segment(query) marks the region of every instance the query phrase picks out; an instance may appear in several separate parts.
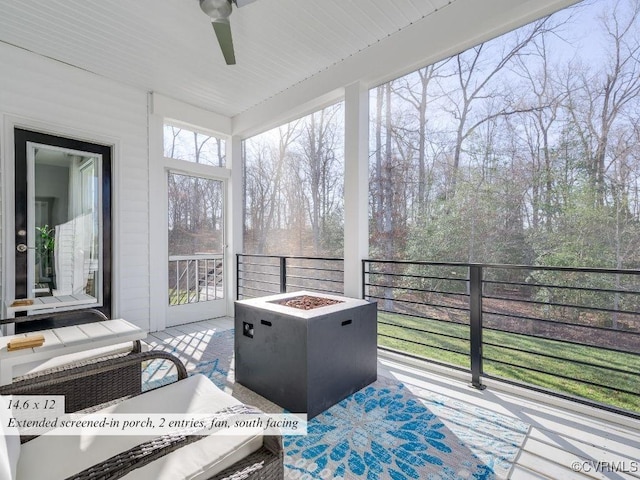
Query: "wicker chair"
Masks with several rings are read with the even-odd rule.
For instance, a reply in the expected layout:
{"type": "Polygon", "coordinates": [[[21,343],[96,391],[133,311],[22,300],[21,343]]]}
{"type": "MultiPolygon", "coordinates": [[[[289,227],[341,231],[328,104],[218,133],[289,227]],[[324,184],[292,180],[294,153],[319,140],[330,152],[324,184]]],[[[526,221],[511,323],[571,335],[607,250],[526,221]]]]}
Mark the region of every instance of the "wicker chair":
{"type": "MultiPolygon", "coordinates": [[[[159,359],[172,361],[178,373],[175,383],[170,386],[161,386],[154,390],[171,390],[175,393],[184,384],[181,394],[190,394],[191,385],[196,381],[207,382],[216,389],[209,380],[201,376],[187,378],[187,372],[181,361],[167,352],[149,351],[106,359],[84,365],[68,367],[55,372],[47,373],[3,387],[2,395],[31,394],[35,391],[46,392],[60,384],[82,388],[82,379],[115,371],[134,365],[141,369],[145,362],[159,359]]],[[[190,432],[182,432],[158,437],[117,454],[67,478],[71,480],[80,480],[117,479],[131,473],[128,478],[137,478],[135,471],[156,461],[173,452],[180,456],[180,449],[205,437],[190,432]]],[[[240,459],[227,468],[214,474],[209,480],[235,479],[260,480],[275,480],[284,478],[283,467],[283,450],[281,438],[277,436],[263,436],[261,447],[240,459]]],[[[154,391],[134,396],[130,395],[104,404],[94,405],[77,413],[81,414],[97,412],[109,407],[124,405],[137,399],[141,402],[154,391]]],[[[114,376],[113,388],[118,389],[117,381],[128,382],[124,375],[114,376]]],[[[37,436],[19,438],[22,444],[32,441],[37,444],[37,436]]],[[[216,395],[228,395],[220,391],[216,395]]],[[[233,405],[237,408],[245,407],[241,405],[233,405]]]]}

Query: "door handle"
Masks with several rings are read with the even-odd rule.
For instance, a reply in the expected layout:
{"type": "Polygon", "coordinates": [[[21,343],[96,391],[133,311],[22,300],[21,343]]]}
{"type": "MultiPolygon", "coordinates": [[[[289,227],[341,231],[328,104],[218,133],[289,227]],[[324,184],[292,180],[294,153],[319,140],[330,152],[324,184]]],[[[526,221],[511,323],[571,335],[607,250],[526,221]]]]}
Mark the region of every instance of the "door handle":
{"type": "Polygon", "coordinates": [[[27,251],[28,249],[27,245],[23,243],[20,243],[16,245],[16,250],[21,253],[23,253],[27,251]]]}

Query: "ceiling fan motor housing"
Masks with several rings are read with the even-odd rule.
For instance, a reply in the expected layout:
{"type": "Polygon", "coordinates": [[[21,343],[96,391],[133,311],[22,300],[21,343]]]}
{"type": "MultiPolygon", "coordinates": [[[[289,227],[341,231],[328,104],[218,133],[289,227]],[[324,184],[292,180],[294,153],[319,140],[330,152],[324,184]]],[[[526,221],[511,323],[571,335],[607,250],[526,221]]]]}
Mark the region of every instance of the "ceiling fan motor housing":
{"type": "Polygon", "coordinates": [[[213,19],[220,19],[227,18],[231,15],[232,11],[232,5],[230,0],[199,0],[200,6],[203,11],[210,17],[213,19]]]}

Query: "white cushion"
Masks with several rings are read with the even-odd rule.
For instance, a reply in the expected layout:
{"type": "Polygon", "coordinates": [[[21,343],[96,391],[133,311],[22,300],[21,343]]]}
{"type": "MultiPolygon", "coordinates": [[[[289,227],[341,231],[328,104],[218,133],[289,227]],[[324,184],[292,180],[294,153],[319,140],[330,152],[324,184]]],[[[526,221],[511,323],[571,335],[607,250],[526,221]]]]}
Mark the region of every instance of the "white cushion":
{"type": "Polygon", "coordinates": [[[17,479],[16,471],[21,451],[21,447],[19,433],[17,427],[8,427],[11,416],[11,412],[7,407],[12,396],[2,396],[0,404],[0,479],[13,480],[17,479]]]}
{"type": "MultiPolygon", "coordinates": [[[[18,480],[45,478],[49,480],[64,479],[91,466],[153,438],[153,436],[104,436],[100,435],[56,436],[54,431],[23,444],[18,467],[18,480]]],[[[183,479],[198,480],[211,477],[262,446],[262,429],[257,428],[242,436],[212,435],[181,448],[146,466],[136,470],[123,478],[131,480],[174,480],[183,479]]],[[[201,413],[210,414],[229,406],[241,404],[238,400],[220,390],[207,378],[202,375],[195,375],[186,379],[137,396],[103,411],[113,413],[181,413],[186,414],[201,413]]]]}

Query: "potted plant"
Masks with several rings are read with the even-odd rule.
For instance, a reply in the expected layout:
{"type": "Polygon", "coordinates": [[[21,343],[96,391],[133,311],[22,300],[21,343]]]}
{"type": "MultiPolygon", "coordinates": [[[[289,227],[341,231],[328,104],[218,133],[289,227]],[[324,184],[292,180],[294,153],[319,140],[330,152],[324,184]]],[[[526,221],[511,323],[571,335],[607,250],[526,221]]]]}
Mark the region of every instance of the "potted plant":
{"type": "Polygon", "coordinates": [[[36,242],[36,251],[38,255],[38,260],[40,267],[40,276],[42,281],[45,278],[51,282],[53,288],[55,287],[54,282],[55,275],[54,272],[54,263],[53,258],[55,246],[55,229],[45,225],[36,228],[37,233],[36,242]]]}

